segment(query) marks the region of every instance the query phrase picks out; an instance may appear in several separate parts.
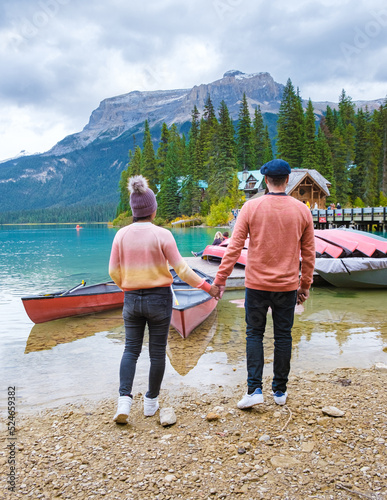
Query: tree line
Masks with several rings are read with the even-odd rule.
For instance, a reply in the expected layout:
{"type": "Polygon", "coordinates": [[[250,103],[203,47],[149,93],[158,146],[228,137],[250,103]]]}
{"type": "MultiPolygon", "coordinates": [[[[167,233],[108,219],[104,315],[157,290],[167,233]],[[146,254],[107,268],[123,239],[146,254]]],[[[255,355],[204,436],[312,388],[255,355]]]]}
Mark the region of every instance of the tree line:
{"type": "Polygon", "coordinates": [[[327,201],[335,202],[339,201],[343,206],[370,206],[387,205],[387,98],[378,110],[371,112],[367,109],[356,109],[351,99],[343,89],[339,97],[338,109],[332,109],[329,105],[320,120],[316,131],[315,113],[310,98],[305,113],[303,110],[299,93],[295,91],[290,78],[286,85],[280,107],[277,125],[277,156],[287,160],[293,168],[299,167],[318,170],[331,184],[331,198],[327,201]]]}
{"type": "Polygon", "coordinates": [[[97,222],[105,222],[113,219],[116,208],[116,203],[106,203],[104,204],[89,206],[79,206],[61,207],[27,210],[0,212],[0,224],[54,223],[97,222]]]}
{"type": "MultiPolygon", "coordinates": [[[[201,116],[196,106],[192,111],[188,136],[180,135],[174,123],[170,128],[163,122],[158,148],[154,148],[148,121],[146,121],[142,148],[138,145],[130,151],[127,168],[122,172],[119,184],[120,199],[116,215],[131,214],[127,186],[128,178],[141,173],[148,179],[149,186],[157,195],[159,216],[166,220],[171,220],[182,215],[190,216],[196,214],[206,215],[217,212],[227,211],[244,201],[238,189],[239,182],[236,173],[245,170],[257,170],[265,163],[274,158],[272,144],[259,105],[251,118],[247,99],[244,93],[240,106],[237,122],[235,126],[225,102],[221,102],[219,109],[215,110],[209,94],[201,116]]],[[[387,203],[387,100],[379,109],[372,112],[360,109],[356,110],[351,98],[343,90],[339,98],[338,110],[328,107],[318,123],[310,98],[305,112],[298,92],[288,78],[282,98],[277,121],[276,156],[288,161],[292,168],[317,169],[331,184],[329,202],[339,202],[344,206],[375,206],[387,203]]]]}

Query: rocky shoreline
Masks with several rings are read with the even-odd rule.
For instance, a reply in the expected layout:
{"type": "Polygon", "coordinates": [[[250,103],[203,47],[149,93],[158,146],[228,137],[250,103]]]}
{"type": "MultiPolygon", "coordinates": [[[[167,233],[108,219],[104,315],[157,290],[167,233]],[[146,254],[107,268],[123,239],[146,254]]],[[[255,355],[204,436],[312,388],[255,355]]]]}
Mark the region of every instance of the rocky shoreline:
{"type": "MultiPolygon", "coordinates": [[[[329,373],[317,374],[310,372],[290,377],[288,404],[283,407],[275,405],[271,395],[269,378],[264,380],[265,403],[245,411],[237,410],[236,403],[244,391],[244,387],[217,387],[204,393],[195,393],[190,389],[173,395],[165,387],[160,396],[161,407],[173,407],[177,418],[176,425],[161,427],[158,414],[147,419],[142,412],[142,395],[136,394],[127,426],[112,423],[116,400],[104,400],[97,404],[69,405],[32,415],[18,414],[16,420],[16,486],[12,496],[16,498],[111,499],[199,499],[203,498],[300,499],[350,499],[357,498],[380,499],[387,497],[386,465],[387,446],[386,435],[387,422],[385,401],[387,374],[384,365],[368,369],[337,369],[329,373]]],[[[6,471],[8,462],[6,433],[2,432],[1,468],[6,471]]],[[[1,491],[7,493],[7,475],[1,475],[1,491]]]]}

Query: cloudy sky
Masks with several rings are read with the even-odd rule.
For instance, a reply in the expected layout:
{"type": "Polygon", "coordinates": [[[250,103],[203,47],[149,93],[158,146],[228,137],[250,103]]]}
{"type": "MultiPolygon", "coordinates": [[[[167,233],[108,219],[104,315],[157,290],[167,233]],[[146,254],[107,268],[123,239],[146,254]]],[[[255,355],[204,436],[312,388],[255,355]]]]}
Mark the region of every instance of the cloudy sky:
{"type": "Polygon", "coordinates": [[[237,69],[247,73],[269,72],[277,82],[285,84],[289,76],[303,97],[318,101],[337,101],[342,88],[355,100],[384,98],[387,94],[387,3],[383,0],[278,0],[271,2],[264,0],[144,0],[140,2],[129,0],[2,0],[0,6],[0,160],[16,155],[23,149],[31,153],[45,151],[67,135],[81,130],[87,123],[91,113],[103,99],[136,90],[187,88],[219,79],[226,70],[237,69]]]}

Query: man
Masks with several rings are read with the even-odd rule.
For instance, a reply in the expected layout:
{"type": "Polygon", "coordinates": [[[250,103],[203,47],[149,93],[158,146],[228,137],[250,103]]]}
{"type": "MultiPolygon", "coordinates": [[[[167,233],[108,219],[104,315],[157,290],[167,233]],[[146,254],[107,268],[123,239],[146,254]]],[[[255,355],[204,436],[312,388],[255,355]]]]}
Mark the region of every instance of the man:
{"type": "Polygon", "coordinates": [[[227,278],[231,273],[244,245],[246,237],[250,238],[245,274],[246,346],[247,368],[248,376],[247,381],[248,391],[237,405],[242,410],[263,402],[262,385],[262,376],[264,363],[263,340],[268,308],[271,307],[274,326],[274,357],[272,389],[275,403],[281,405],[286,404],[288,375],[290,370],[290,363],[292,343],[291,331],[294,319],[294,310],[296,303],[302,303],[308,298],[314,270],[315,254],[313,221],[310,210],[304,204],[285,193],[291,171],[289,164],[285,160],[277,159],[264,164],[260,172],[265,175],[268,192],[260,198],[247,201],[239,213],[231,239],[216,276],[215,283],[219,288],[218,298],[222,296],[227,278]],[[299,278],[300,254],[302,259],[301,270],[301,278],[299,278]]]}

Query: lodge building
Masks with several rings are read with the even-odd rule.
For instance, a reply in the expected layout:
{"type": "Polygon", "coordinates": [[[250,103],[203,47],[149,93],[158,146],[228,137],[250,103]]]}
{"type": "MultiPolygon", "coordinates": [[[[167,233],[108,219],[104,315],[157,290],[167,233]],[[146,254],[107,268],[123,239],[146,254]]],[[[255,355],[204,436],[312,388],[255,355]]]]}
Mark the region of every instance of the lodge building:
{"type": "MultiPolygon", "coordinates": [[[[311,208],[325,209],[327,204],[327,197],[330,195],[329,188],[331,186],[330,182],[326,179],[315,169],[292,169],[289,179],[288,185],[286,189],[286,194],[290,195],[302,202],[309,203],[311,208]]],[[[244,191],[247,199],[256,198],[264,195],[267,190],[264,181],[264,177],[259,170],[246,171],[246,170],[242,172],[238,172],[238,178],[240,182],[239,189],[244,191]]]]}

